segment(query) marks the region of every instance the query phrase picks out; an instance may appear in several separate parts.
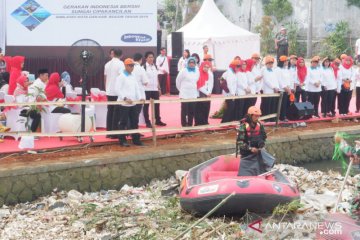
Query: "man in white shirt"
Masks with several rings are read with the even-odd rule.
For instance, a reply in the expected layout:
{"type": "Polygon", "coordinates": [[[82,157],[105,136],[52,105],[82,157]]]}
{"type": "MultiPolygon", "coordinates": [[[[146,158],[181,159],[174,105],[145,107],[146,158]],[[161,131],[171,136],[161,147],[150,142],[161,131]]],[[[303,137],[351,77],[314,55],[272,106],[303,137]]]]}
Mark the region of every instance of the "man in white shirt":
{"type": "MultiPolygon", "coordinates": [[[[29,86],[28,91],[29,98],[28,99],[29,102],[38,102],[47,101],[45,93],[45,90],[46,84],[49,78],[49,74],[47,69],[40,69],[38,72],[38,78],[29,86]]],[[[28,112],[28,114],[32,120],[31,129],[32,132],[36,132],[41,120],[41,113],[35,110],[32,110],[28,112]]]]}
{"type": "MultiPolygon", "coordinates": [[[[132,101],[145,101],[142,97],[141,91],[135,75],[133,72],[135,63],[132,58],[127,58],[124,63],[125,65],[125,70],[123,70],[117,78],[117,79],[114,91],[116,92],[117,97],[117,101],[125,101],[125,103],[118,106],[119,111],[117,111],[120,117],[119,130],[125,130],[127,127],[129,130],[134,129],[138,129],[138,125],[139,113],[137,106],[132,101]]],[[[135,132],[132,136],[132,140],[134,145],[143,146],[143,144],[140,140],[140,134],[135,132]]],[[[118,136],[120,145],[126,147],[130,147],[126,140],[126,134],[121,134],[118,136]]]]}
{"type": "Polygon", "coordinates": [[[163,47],[160,52],[161,53],[156,59],[156,64],[158,71],[158,77],[160,85],[160,90],[162,94],[166,94],[167,76],[168,78],[169,71],[169,67],[168,60],[166,54],[166,49],[163,47]]]}
{"type": "Polygon", "coordinates": [[[356,40],[355,47],[355,53],[357,62],[360,62],[360,38],[356,40]]]}
{"type": "Polygon", "coordinates": [[[38,78],[29,86],[28,90],[29,98],[29,102],[42,101],[46,100],[45,90],[46,84],[49,78],[49,74],[47,69],[40,69],[38,72],[38,78]]]}
{"type": "MultiPolygon", "coordinates": [[[[156,65],[154,63],[154,53],[152,52],[146,52],[145,55],[146,62],[144,66],[149,83],[145,86],[145,90],[146,100],[154,99],[155,100],[159,100],[160,94],[160,83],[159,85],[160,78],[158,78],[158,69],[156,65]]],[[[160,112],[160,106],[159,104],[155,104],[155,124],[159,126],[166,126],[166,124],[161,121],[160,112]]],[[[149,115],[149,105],[145,103],[143,110],[146,127],[151,128],[153,123],[150,122],[149,115]]]]}
{"type": "Polygon", "coordinates": [[[142,54],[138,53],[135,53],[133,59],[135,64],[134,67],[133,73],[135,76],[139,85],[142,94],[142,98],[144,99],[146,98],[145,93],[145,88],[144,88],[148,83],[149,81],[145,70],[142,66],[143,57],[142,54]]]}
{"type": "Polygon", "coordinates": [[[109,56],[110,60],[105,64],[104,69],[104,88],[106,88],[106,74],[107,70],[109,67],[111,61],[114,57],[114,53],[115,49],[113,48],[111,48],[109,52],[109,56]]]}
{"type": "MultiPolygon", "coordinates": [[[[142,99],[146,99],[145,91],[145,87],[148,83],[149,81],[147,77],[145,69],[142,66],[143,57],[142,54],[138,53],[136,53],[133,58],[135,64],[133,72],[139,85],[140,90],[142,99]]],[[[143,107],[142,103],[137,105],[139,113],[140,114],[143,107]]]]}
{"type": "MultiPolygon", "coordinates": [[[[125,69],[124,64],[120,59],[123,52],[119,49],[115,49],[114,52],[114,56],[105,66],[104,74],[105,84],[105,88],[108,102],[109,101],[115,101],[117,100],[117,96],[115,91],[115,87],[117,79],[121,72],[125,69]]],[[[107,120],[107,131],[116,130],[118,130],[118,124],[119,120],[118,115],[114,113],[115,109],[115,105],[108,105],[107,120]]],[[[109,135],[106,137],[111,138],[116,138],[116,136],[109,135]]]]}

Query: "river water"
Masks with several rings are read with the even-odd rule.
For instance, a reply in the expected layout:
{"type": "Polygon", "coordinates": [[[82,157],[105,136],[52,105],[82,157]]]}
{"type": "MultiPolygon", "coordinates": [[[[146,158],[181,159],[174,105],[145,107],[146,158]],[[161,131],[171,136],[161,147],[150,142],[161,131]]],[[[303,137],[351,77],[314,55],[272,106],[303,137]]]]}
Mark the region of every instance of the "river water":
{"type": "MultiPolygon", "coordinates": [[[[325,172],[329,171],[330,170],[340,172],[342,172],[341,163],[340,161],[328,160],[323,160],[325,161],[309,162],[311,163],[300,164],[297,166],[303,167],[309,170],[310,171],[315,171],[319,170],[325,172]]],[[[353,165],[352,170],[355,172],[353,173],[360,174],[359,165],[353,165]]]]}
{"type": "Polygon", "coordinates": [[[297,166],[303,167],[311,171],[315,171],[319,170],[325,172],[326,172],[330,170],[337,171],[341,172],[341,165],[340,161],[329,160],[325,160],[323,161],[319,161],[302,164],[300,164],[297,166]]]}

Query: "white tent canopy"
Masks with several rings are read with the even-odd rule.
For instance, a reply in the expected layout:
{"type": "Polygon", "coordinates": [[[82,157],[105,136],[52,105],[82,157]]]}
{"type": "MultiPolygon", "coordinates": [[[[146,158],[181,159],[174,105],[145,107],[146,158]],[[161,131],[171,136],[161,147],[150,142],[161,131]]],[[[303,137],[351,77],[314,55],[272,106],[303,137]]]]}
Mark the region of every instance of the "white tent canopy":
{"type": "MultiPolygon", "coordinates": [[[[203,52],[202,47],[206,44],[209,48],[209,53],[213,55],[217,69],[227,69],[230,62],[235,56],[239,56],[243,59],[248,58],[254,53],[260,51],[260,39],[259,35],[249,32],[230,22],[219,10],[213,0],[204,0],[201,8],[193,20],[178,30],[176,32],[183,32],[184,36],[184,49],[189,49],[191,53],[198,53],[202,59],[203,52]]],[[[171,54],[171,34],[167,38],[168,53],[171,54]]]]}

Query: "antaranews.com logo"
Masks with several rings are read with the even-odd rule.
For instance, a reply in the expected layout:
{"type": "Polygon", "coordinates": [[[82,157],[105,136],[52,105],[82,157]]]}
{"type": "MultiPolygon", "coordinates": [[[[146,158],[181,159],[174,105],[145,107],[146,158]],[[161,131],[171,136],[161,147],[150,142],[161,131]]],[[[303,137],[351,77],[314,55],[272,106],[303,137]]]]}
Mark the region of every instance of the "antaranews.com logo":
{"type": "Polygon", "coordinates": [[[312,233],[316,233],[317,235],[326,239],[329,237],[336,239],[337,236],[341,236],[343,233],[343,224],[338,221],[313,221],[299,220],[292,222],[285,222],[287,221],[281,222],[282,221],[276,222],[266,222],[260,218],[253,221],[248,224],[242,224],[240,229],[247,231],[252,231],[257,232],[262,234],[271,233],[294,232],[298,231],[312,233]]]}

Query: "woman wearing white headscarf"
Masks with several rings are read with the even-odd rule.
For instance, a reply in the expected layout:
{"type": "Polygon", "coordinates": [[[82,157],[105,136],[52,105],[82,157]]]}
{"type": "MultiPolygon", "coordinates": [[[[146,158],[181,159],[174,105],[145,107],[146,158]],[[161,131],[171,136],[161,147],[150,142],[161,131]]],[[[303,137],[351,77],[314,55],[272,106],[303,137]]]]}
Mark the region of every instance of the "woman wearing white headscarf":
{"type": "MultiPolygon", "coordinates": [[[[200,74],[199,70],[196,66],[196,58],[190,57],[187,62],[186,68],[182,69],[179,73],[176,79],[176,86],[179,91],[179,95],[180,99],[193,99],[198,97],[197,82],[199,78],[200,74]]],[[[196,102],[181,102],[181,123],[183,127],[192,126],[194,121],[195,111],[196,102]]]]}
{"type": "Polygon", "coordinates": [[[73,88],[71,84],[71,79],[70,74],[66,71],[64,71],[61,75],[61,81],[62,81],[64,85],[63,86],[62,93],[63,91],[64,96],[66,96],[66,93],[74,92],[73,88]]]}

